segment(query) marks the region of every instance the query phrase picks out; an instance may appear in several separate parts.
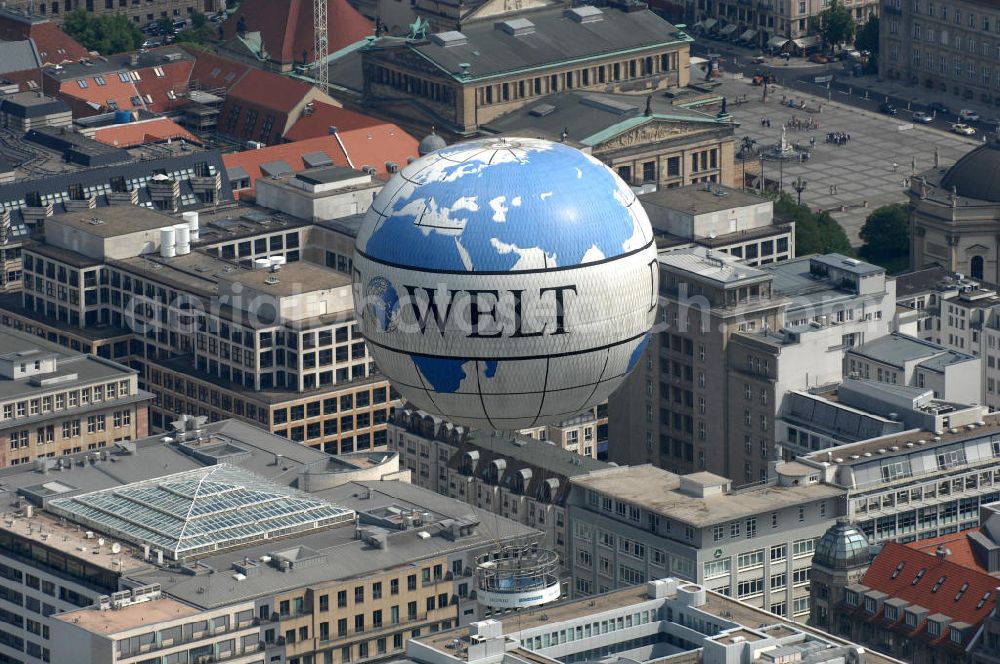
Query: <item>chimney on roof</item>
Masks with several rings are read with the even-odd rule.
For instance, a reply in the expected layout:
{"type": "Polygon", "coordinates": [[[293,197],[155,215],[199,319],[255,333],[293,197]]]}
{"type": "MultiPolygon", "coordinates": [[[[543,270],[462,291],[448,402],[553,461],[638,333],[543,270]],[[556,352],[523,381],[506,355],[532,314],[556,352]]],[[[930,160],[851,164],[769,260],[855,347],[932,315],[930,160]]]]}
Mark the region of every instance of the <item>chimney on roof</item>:
{"type": "Polygon", "coordinates": [[[138,66],[139,62],[139,57],[138,53],[133,53],[130,57],[130,62],[131,66],[135,67],[138,66]]]}
{"type": "Polygon", "coordinates": [[[938,558],[943,559],[951,555],[951,551],[943,545],[939,544],[935,550],[935,554],[938,558]]]}

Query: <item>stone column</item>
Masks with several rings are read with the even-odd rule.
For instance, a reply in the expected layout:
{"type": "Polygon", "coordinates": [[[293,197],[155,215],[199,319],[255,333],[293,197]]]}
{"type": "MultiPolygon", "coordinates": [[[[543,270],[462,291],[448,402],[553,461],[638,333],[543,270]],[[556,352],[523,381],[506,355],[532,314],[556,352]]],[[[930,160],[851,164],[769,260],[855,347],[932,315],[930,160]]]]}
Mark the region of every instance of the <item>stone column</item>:
{"type": "MultiPolygon", "coordinates": [[[[947,241],[949,249],[949,264],[948,269],[953,272],[959,271],[958,260],[958,247],[960,239],[960,235],[952,233],[947,235],[947,241]]],[[[966,271],[968,270],[963,270],[963,275],[966,271]]]]}

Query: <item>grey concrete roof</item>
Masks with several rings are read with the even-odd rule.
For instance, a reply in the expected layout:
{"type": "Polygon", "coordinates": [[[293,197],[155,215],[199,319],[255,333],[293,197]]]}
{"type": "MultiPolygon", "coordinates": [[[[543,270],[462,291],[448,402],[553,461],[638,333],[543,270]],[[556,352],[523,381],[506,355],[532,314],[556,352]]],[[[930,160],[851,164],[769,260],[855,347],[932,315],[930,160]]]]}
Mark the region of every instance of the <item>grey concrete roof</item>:
{"type": "Polygon", "coordinates": [[[176,571],[155,569],[135,574],[131,578],[140,584],[161,583],[166,594],[200,607],[210,608],[252,598],[270,596],[280,592],[327,581],[356,578],[383,570],[398,569],[401,576],[419,572],[419,561],[457,551],[492,548],[498,539],[530,538],[538,534],[536,530],[424,489],[400,482],[355,482],[312,495],[363,513],[391,505],[433,513],[433,524],[407,530],[388,531],[386,549],[376,548],[355,537],[355,528],[350,526],[339,527],[285,540],[267,542],[201,559],[199,565],[215,572],[196,576],[179,575],[176,571]],[[306,565],[284,572],[268,565],[261,565],[260,573],[239,581],[233,579],[231,565],[247,557],[254,561],[261,557],[291,550],[319,557],[320,564],[306,565]],[[448,530],[448,520],[469,519],[481,522],[478,531],[473,535],[454,541],[442,535],[448,530]],[[421,531],[426,532],[431,537],[420,536],[421,531]]]}
{"type": "MultiPolygon", "coordinates": [[[[0,345],[5,357],[25,352],[39,351],[25,357],[30,360],[56,356],[56,372],[41,375],[43,379],[63,378],[58,384],[36,385],[31,377],[19,379],[0,378],[0,402],[21,398],[30,399],[44,394],[128,378],[137,372],[133,369],[100,357],[87,355],[73,351],[35,336],[8,328],[0,328],[0,345]]],[[[97,408],[105,408],[113,404],[125,404],[140,400],[153,398],[151,394],[143,392],[125,398],[110,400],[60,411],[66,417],[79,415],[97,408]]],[[[0,423],[0,429],[19,428],[43,420],[51,421],[58,416],[51,412],[43,413],[33,416],[28,416],[0,423]]]]}
{"type": "Polygon", "coordinates": [[[41,60],[33,40],[24,40],[22,41],[0,41],[0,74],[6,74],[41,68],[41,60]]]}
{"type": "MultiPolygon", "coordinates": [[[[160,582],[165,593],[201,607],[217,606],[318,582],[355,577],[386,568],[412,569],[413,562],[459,550],[492,548],[499,539],[532,539],[540,534],[536,530],[413,485],[395,482],[350,483],[309,493],[311,497],[360,512],[362,525],[367,523],[365,514],[390,506],[430,513],[422,527],[388,532],[388,548],[376,549],[356,538],[353,524],[282,539],[254,543],[242,548],[201,558],[195,564],[210,573],[189,576],[174,569],[152,569],[134,574],[133,580],[140,584],[160,582]],[[232,578],[231,564],[247,557],[256,562],[260,556],[295,550],[301,558],[313,552],[325,558],[324,564],[295,566],[289,573],[262,564],[261,573],[238,582],[232,578]],[[480,522],[477,533],[456,541],[442,536],[456,519],[480,522]],[[428,531],[428,539],[419,535],[420,530],[428,531]]],[[[134,453],[111,447],[109,458],[87,463],[88,453],[68,456],[69,468],[43,471],[32,466],[16,466],[0,470],[0,497],[9,501],[21,493],[47,505],[48,500],[155,479],[224,462],[284,487],[298,487],[300,474],[308,465],[326,469],[331,456],[234,419],[201,425],[202,436],[197,441],[165,443],[159,436],[136,441],[134,453]]]]}
{"type": "Polygon", "coordinates": [[[737,259],[726,253],[712,251],[700,246],[661,254],[658,258],[660,265],[677,271],[681,271],[696,275],[704,279],[714,281],[721,285],[758,281],[768,278],[768,273],[763,270],[745,265],[737,259]]]}
{"type": "Polygon", "coordinates": [[[303,261],[285,264],[277,273],[266,270],[253,270],[241,269],[224,274],[220,280],[235,282],[279,296],[289,296],[319,290],[323,290],[347,286],[351,284],[350,276],[335,270],[303,261]]]}
{"type": "Polygon", "coordinates": [[[769,203],[768,199],[746,192],[712,183],[711,189],[707,191],[704,185],[693,185],[671,188],[660,188],[656,191],[638,195],[639,201],[645,206],[652,206],[678,210],[691,215],[698,215],[736,208],[769,203]]]}
{"type": "Polygon", "coordinates": [[[75,211],[52,216],[46,222],[77,228],[88,234],[102,238],[109,238],[131,233],[158,229],[162,227],[178,225],[182,221],[161,212],[140,207],[121,205],[91,210],[75,211]]]}
{"type": "Polygon", "coordinates": [[[932,370],[941,371],[947,365],[977,359],[972,356],[952,351],[938,344],[901,334],[894,333],[863,344],[851,350],[851,353],[863,357],[888,365],[902,368],[906,362],[920,361],[920,365],[932,370]]]}
{"type": "Polygon", "coordinates": [[[844,495],[844,490],[825,484],[815,484],[781,487],[771,485],[703,498],[686,495],[679,491],[681,476],[648,464],[622,468],[604,473],[571,478],[572,484],[627,501],[664,516],[700,528],[793,505],[808,503],[844,495]]]}
{"type": "Polygon", "coordinates": [[[896,275],[896,285],[897,299],[928,292],[934,291],[944,278],[953,275],[950,271],[943,267],[936,265],[896,275]]]}
{"type": "Polygon", "coordinates": [[[885,268],[836,253],[826,254],[812,257],[812,261],[822,264],[844,271],[859,275],[867,275],[881,273],[885,273],[885,268]]]}
{"type": "Polygon", "coordinates": [[[40,92],[26,91],[0,96],[0,111],[20,118],[33,118],[51,114],[71,112],[69,108],[62,100],[44,95],[40,92]]]}
{"type": "Polygon", "coordinates": [[[773,276],[772,284],[774,292],[788,298],[790,302],[788,311],[793,311],[799,308],[806,308],[815,311],[829,311],[838,303],[850,301],[869,301],[876,302],[882,297],[879,293],[869,296],[858,296],[854,292],[843,289],[827,280],[818,280],[811,276],[810,261],[820,257],[813,256],[797,258],[761,266],[761,270],[773,276]]]}
{"type": "MultiPolygon", "coordinates": [[[[581,23],[565,17],[563,7],[519,14],[519,18],[529,20],[534,26],[533,33],[516,36],[496,27],[492,21],[483,21],[464,26],[462,32],[468,39],[467,44],[444,46],[431,40],[418,44],[405,44],[447,74],[462,77],[462,63],[470,65],[468,72],[472,80],[590,58],[600,57],[668,44],[680,41],[678,30],[651,11],[626,11],[602,7],[602,20],[581,23]]],[[[376,42],[376,48],[389,42],[376,42]]]]}

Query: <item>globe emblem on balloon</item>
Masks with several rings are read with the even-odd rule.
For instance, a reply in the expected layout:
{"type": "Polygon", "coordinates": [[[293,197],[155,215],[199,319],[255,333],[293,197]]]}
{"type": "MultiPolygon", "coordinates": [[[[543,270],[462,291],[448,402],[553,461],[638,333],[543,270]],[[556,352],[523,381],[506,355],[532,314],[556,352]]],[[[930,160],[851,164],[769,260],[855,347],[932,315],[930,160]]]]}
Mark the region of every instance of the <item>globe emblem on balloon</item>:
{"type": "Polygon", "coordinates": [[[396,327],[399,310],[399,297],[397,292],[390,282],[384,277],[376,276],[368,282],[366,293],[366,300],[365,319],[372,321],[383,332],[392,332],[396,327]]]}
{"type": "Polygon", "coordinates": [[[514,430],[563,420],[607,399],[641,359],[655,317],[658,289],[656,249],[648,218],[630,187],[600,161],[564,144],[521,138],[476,140],[446,147],[410,163],[390,180],[374,200],[357,235],[354,265],[355,311],[374,362],[407,400],[424,410],[457,423],[496,430],[514,430]]]}

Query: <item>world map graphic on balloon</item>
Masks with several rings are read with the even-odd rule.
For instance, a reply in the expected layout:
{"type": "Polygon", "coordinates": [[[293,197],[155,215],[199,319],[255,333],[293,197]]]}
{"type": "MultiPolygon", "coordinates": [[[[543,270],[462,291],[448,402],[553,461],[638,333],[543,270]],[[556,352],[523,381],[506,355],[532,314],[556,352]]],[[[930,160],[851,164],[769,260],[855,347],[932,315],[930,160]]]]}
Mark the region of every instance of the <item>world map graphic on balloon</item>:
{"type": "MultiPolygon", "coordinates": [[[[636,365],[648,340],[650,290],[656,278],[645,264],[656,258],[648,219],[629,186],[602,162],[567,145],[532,139],[488,139],[452,145],[415,161],[394,177],[375,198],[357,239],[355,264],[365,302],[358,308],[362,326],[380,368],[406,396],[423,407],[459,421],[473,419],[478,425],[503,419],[532,422],[548,420],[568,409],[582,409],[593,398],[602,398],[636,365]],[[515,356],[517,344],[486,343],[475,346],[450,328],[435,336],[435,318],[416,335],[402,320],[427,320],[427,302],[446,293],[461,293],[476,279],[475,288],[505,291],[496,284],[517,283],[509,291],[528,293],[533,284],[572,274],[573,289],[564,292],[576,304],[593,291],[595,307],[606,300],[611,318],[616,307],[630,305],[638,320],[596,331],[591,324],[586,334],[606,337],[604,347],[586,349],[593,357],[584,361],[573,344],[581,342],[583,327],[576,326],[572,340],[562,339],[553,321],[538,328],[554,336],[549,344],[582,379],[582,384],[557,370],[538,348],[545,339],[523,330],[508,336],[531,339],[520,350],[533,346],[530,359],[515,356]],[[640,290],[627,290],[610,299],[604,292],[625,265],[631,265],[640,290]],[[444,405],[443,395],[477,395],[471,416],[444,405]],[[415,274],[429,293],[417,306],[412,301],[415,274]],[[486,412],[515,388],[518,395],[500,408],[508,417],[486,412]],[[439,339],[454,332],[452,343],[439,339]]],[[[431,315],[451,313],[443,302],[431,315]]]]}

